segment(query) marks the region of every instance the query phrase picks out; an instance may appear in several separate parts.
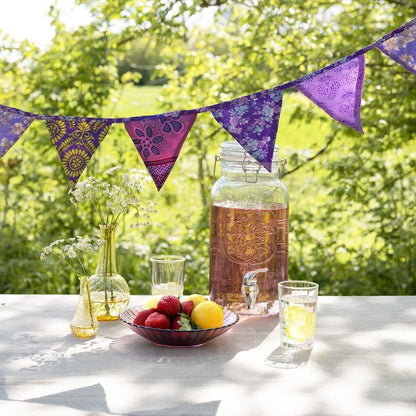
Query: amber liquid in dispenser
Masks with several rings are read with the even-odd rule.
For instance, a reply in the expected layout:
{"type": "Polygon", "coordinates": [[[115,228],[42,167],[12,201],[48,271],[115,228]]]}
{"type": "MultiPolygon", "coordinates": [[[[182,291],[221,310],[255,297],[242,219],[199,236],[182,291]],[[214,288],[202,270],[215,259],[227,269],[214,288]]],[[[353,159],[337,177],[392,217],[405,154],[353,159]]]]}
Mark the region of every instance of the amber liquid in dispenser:
{"type": "Polygon", "coordinates": [[[262,313],[267,314],[271,308],[278,313],[278,290],[277,286],[279,281],[287,280],[288,244],[288,207],[282,204],[275,204],[267,208],[239,208],[230,206],[225,202],[212,204],[211,209],[210,279],[210,298],[216,302],[233,310],[237,311],[245,309],[245,302],[241,290],[244,275],[250,271],[262,268],[268,268],[268,272],[262,275],[258,275],[257,282],[259,289],[257,301],[264,308],[262,313]]]}

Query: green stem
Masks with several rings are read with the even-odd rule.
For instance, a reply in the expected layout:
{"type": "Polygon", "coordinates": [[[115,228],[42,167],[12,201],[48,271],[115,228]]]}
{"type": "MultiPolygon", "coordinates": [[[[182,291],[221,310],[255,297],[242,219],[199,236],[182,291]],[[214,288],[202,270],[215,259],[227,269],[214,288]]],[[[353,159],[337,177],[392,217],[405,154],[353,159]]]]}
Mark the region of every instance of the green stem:
{"type": "Polygon", "coordinates": [[[69,262],[63,258],[53,253],[51,254],[54,255],[56,257],[71,269],[77,275],[79,275],[79,271],[69,262]]]}
{"type": "Polygon", "coordinates": [[[91,320],[91,327],[95,326],[94,325],[94,321],[93,310],[91,299],[90,286],[89,277],[84,277],[87,279],[86,283],[86,287],[88,300],[89,312],[91,320]]]}
{"type": "Polygon", "coordinates": [[[110,310],[109,301],[114,301],[114,295],[113,288],[108,289],[108,278],[117,273],[115,255],[115,224],[100,224],[100,238],[103,242],[103,244],[100,248],[99,255],[99,262],[96,274],[103,276],[104,282],[105,311],[110,315],[110,310]]]}
{"type": "Polygon", "coordinates": [[[114,217],[112,222],[113,224],[117,224],[120,216],[121,215],[121,211],[114,217]]]}
{"type": "Polygon", "coordinates": [[[107,221],[105,221],[101,207],[101,205],[99,204],[95,205],[93,201],[90,203],[92,203],[94,210],[98,211],[99,216],[100,218],[100,222],[104,224],[107,221]]]}
{"type": "Polygon", "coordinates": [[[81,272],[82,270],[82,275],[87,276],[88,274],[86,268],[85,270],[85,265],[87,261],[87,259],[85,258],[81,258],[81,256],[77,256],[77,260],[80,266],[81,272]]]}

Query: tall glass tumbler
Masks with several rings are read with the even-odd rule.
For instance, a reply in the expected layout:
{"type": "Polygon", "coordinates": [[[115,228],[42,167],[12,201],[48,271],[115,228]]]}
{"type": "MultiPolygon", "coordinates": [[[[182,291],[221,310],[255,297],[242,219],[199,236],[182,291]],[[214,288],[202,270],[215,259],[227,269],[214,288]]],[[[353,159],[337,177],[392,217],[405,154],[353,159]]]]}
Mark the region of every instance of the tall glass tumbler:
{"type": "Polygon", "coordinates": [[[177,255],[155,255],[150,258],[152,266],[152,295],[174,295],[178,297],[182,296],[184,287],[184,279],[185,257],[177,255]]]}
{"type": "Polygon", "coordinates": [[[281,346],[284,347],[298,349],[312,349],[314,342],[318,294],[319,284],[307,281],[294,280],[292,281],[283,281],[278,283],[279,303],[279,318],[280,324],[281,346]]]}

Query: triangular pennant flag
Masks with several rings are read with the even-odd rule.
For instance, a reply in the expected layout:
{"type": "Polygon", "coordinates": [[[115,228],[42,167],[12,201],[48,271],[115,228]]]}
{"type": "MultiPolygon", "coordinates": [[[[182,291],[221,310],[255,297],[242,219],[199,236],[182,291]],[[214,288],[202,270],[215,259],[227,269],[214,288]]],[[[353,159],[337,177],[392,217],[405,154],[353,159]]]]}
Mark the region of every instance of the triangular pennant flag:
{"type": "Polygon", "coordinates": [[[4,108],[0,108],[0,158],[2,158],[8,151],[18,140],[32,123],[34,117],[27,116],[20,114],[16,112],[9,111],[4,108]]]}
{"type": "Polygon", "coordinates": [[[365,69],[365,57],[363,53],[357,57],[342,64],[319,73],[308,78],[306,80],[296,84],[296,88],[333,118],[363,134],[361,119],[361,105],[362,91],[365,69]]]}
{"type": "Polygon", "coordinates": [[[143,117],[138,120],[125,122],[125,127],[151,176],[159,192],[170,173],[178,157],[185,140],[196,119],[197,111],[183,113],[168,113],[156,116],[143,117]]]}
{"type": "Polygon", "coordinates": [[[416,75],[416,22],[401,32],[396,34],[392,37],[379,45],[378,47],[382,52],[412,73],[416,75]]]}
{"type": "Polygon", "coordinates": [[[49,131],[52,141],[55,146],[62,163],[65,172],[73,188],[95,152],[106,136],[113,121],[107,120],[97,120],[81,119],[71,120],[51,119],[46,121],[46,125],[49,131]]]}
{"type": "Polygon", "coordinates": [[[280,114],[282,105],[282,92],[274,90],[267,90],[215,105],[210,111],[219,124],[230,133],[245,150],[264,167],[271,172],[273,155],[280,114]]]}

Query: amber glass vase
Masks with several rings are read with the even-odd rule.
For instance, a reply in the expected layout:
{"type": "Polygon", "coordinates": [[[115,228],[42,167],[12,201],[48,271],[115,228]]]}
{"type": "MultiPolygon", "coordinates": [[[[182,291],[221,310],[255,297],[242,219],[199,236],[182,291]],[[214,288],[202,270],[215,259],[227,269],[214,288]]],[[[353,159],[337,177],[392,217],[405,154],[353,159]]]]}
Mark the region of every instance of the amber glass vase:
{"type": "Polygon", "coordinates": [[[86,276],[79,277],[80,283],[80,294],[76,311],[74,316],[70,324],[71,331],[76,337],[85,338],[92,337],[96,335],[98,328],[98,322],[93,311],[90,293],[90,277],[86,276]]]}
{"type": "Polygon", "coordinates": [[[98,263],[95,274],[91,278],[91,298],[95,315],[99,321],[109,321],[118,319],[118,314],[126,309],[130,299],[130,294],[128,285],[124,278],[117,273],[115,235],[116,226],[113,224],[102,224],[100,227],[100,236],[101,244],[99,250],[99,254],[98,263]]]}

